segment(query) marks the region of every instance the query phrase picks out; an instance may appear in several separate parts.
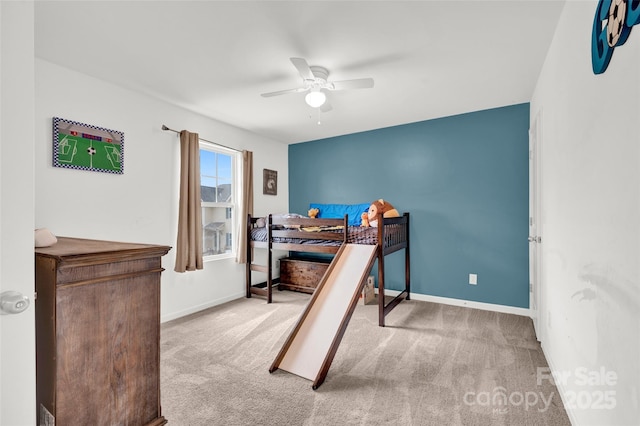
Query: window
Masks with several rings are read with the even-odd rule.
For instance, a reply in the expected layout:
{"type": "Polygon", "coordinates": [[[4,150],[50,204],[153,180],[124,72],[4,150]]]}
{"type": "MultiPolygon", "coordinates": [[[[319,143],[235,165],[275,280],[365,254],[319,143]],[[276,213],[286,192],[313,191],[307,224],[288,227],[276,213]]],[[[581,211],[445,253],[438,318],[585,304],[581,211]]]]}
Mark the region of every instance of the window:
{"type": "Polygon", "coordinates": [[[203,234],[203,255],[206,260],[235,256],[234,237],[237,233],[237,219],[236,215],[239,195],[236,190],[242,186],[237,182],[240,157],[239,153],[202,142],[200,146],[200,164],[203,234]]]}

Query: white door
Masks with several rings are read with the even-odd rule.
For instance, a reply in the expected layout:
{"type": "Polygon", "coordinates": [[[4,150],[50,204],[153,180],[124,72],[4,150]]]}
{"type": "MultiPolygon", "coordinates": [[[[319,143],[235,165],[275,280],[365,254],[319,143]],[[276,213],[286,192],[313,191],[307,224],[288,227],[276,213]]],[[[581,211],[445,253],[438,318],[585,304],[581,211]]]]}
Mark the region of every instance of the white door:
{"type": "Polygon", "coordinates": [[[539,112],[536,116],[529,131],[529,239],[529,259],[530,295],[530,309],[536,334],[538,341],[542,341],[542,323],[541,319],[543,310],[541,306],[542,299],[541,295],[540,274],[541,269],[540,254],[540,246],[541,242],[540,231],[540,174],[541,120],[541,113],[539,112]]]}
{"type": "Polygon", "coordinates": [[[34,167],[33,163],[34,151],[35,84],[34,79],[34,3],[30,1],[10,2],[0,1],[0,232],[0,292],[17,291],[29,297],[30,305],[24,312],[17,314],[0,314],[0,425],[21,426],[33,426],[36,422],[35,374],[35,322],[33,297],[34,291],[34,167]]]}

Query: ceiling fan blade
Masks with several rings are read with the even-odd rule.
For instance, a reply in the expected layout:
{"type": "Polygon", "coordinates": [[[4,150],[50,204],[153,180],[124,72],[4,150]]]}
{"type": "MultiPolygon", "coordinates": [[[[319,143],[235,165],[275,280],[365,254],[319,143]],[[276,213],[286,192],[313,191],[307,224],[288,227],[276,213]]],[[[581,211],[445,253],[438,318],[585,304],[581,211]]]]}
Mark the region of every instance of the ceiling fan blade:
{"type": "Polygon", "coordinates": [[[330,90],[344,90],[351,89],[370,88],[374,87],[374,80],[371,78],[365,78],[361,79],[347,80],[339,81],[335,81],[330,83],[330,87],[327,88],[330,90]]]}
{"type": "Polygon", "coordinates": [[[303,92],[309,89],[303,88],[296,88],[294,89],[290,89],[272,92],[264,93],[260,95],[263,97],[269,97],[281,95],[286,94],[303,92]]]}
{"type": "Polygon", "coordinates": [[[289,58],[293,64],[297,69],[299,73],[304,80],[314,80],[315,78],[312,72],[310,67],[305,59],[301,58],[289,58]]]}

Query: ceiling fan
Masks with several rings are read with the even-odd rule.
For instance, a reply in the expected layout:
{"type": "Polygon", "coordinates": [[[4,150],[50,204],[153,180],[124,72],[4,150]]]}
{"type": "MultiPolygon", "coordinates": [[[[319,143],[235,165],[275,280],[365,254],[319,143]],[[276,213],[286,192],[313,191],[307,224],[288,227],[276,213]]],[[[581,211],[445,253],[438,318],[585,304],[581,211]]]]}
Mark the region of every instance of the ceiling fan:
{"type": "Polygon", "coordinates": [[[329,72],[326,68],[318,66],[309,66],[306,60],[302,58],[289,58],[298,71],[303,80],[303,87],[272,92],[262,94],[263,97],[269,97],[292,93],[299,93],[308,92],[305,98],[306,103],[312,107],[317,108],[324,112],[330,111],[332,108],[326,99],[326,95],[325,91],[347,90],[351,89],[370,88],[374,87],[374,80],[370,78],[336,81],[328,81],[329,72]]]}

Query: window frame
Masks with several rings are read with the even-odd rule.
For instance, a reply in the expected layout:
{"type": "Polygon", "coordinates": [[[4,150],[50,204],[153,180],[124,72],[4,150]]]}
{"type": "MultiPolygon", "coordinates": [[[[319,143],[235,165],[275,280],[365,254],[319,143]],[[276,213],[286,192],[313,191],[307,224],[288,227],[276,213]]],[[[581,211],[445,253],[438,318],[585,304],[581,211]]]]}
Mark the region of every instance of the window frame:
{"type": "MultiPolygon", "coordinates": [[[[202,229],[203,237],[203,262],[207,262],[231,258],[235,258],[238,249],[237,245],[240,222],[237,217],[240,206],[241,192],[242,185],[241,176],[242,157],[240,152],[205,141],[201,140],[199,144],[200,151],[204,150],[231,157],[231,180],[232,202],[215,202],[201,201],[201,206],[203,217],[202,229]],[[215,254],[205,254],[204,250],[205,246],[204,229],[204,210],[207,208],[220,208],[231,209],[231,237],[232,243],[230,252],[215,254]]],[[[227,237],[225,232],[224,240],[226,243],[227,237]]],[[[203,174],[201,169],[200,176],[202,179],[203,174]]],[[[228,209],[225,215],[228,216],[228,209]]]]}

